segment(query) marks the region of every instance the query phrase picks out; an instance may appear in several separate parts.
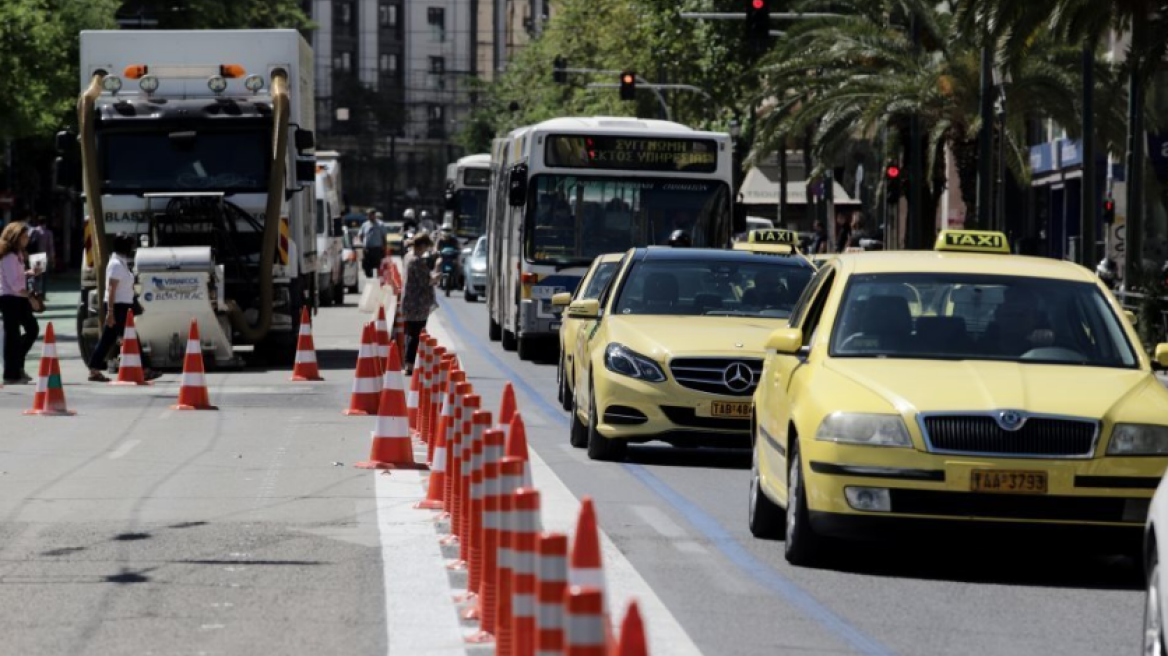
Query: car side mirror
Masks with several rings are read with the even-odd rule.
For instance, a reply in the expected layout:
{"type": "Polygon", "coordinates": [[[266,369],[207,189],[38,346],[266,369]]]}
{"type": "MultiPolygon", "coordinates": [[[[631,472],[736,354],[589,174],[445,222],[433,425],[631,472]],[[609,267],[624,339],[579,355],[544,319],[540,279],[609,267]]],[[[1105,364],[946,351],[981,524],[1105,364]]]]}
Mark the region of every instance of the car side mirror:
{"type": "Polygon", "coordinates": [[[595,299],[583,299],[569,303],[567,312],[570,317],[580,319],[596,319],[599,315],[600,308],[599,300],[595,299]]]}
{"type": "Polygon", "coordinates": [[[558,307],[567,307],[571,302],[572,293],[567,292],[561,292],[553,295],[550,300],[553,306],[558,307]]]}
{"type": "Polygon", "coordinates": [[[803,346],[803,335],[801,330],[796,328],[782,328],[771,333],[764,347],[768,350],[772,350],[780,354],[795,355],[799,353],[803,346]]]}
{"type": "Polygon", "coordinates": [[[1163,368],[1168,368],[1168,343],[1160,343],[1156,345],[1154,352],[1154,362],[1163,368]]]}

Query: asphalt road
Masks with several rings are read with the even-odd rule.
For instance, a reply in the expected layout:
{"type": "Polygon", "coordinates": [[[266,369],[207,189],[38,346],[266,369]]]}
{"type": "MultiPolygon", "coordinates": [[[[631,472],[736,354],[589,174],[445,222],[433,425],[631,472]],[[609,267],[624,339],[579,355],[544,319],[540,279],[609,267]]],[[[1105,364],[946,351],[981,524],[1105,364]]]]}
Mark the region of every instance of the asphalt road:
{"type": "MultiPolygon", "coordinates": [[[[168,374],[153,387],[122,389],[86,383],[72,336],[69,300],[49,309],[60,335],[66,393],[76,417],[43,418],[20,415],[32,403],[32,386],[0,388],[0,654],[384,654],[387,650],[385,589],[373,474],[349,466],[368,455],[369,420],[344,416],[361,314],[350,305],[325,310],[315,320],[315,340],[327,382],[315,385],[289,384],[287,370],[210,373],[211,398],[220,412],[168,411],[177,393],[177,374],[168,374]]],[[[745,524],[749,455],[742,452],[633,446],[628,464],[593,463],[567,442],[567,416],[555,403],[555,366],[524,362],[487,340],[485,308],[454,295],[435,317],[457,341],[464,366],[483,399],[497,399],[504,383],[515,382],[531,445],[575,496],[594,496],[603,528],[704,654],[1124,654],[1138,651],[1143,601],[1139,570],[1130,559],[1085,554],[1066,544],[1030,540],[969,548],[914,542],[848,545],[826,569],[793,569],[783,560],[780,543],[752,539],[745,524]]]]}
{"type": "Polygon", "coordinates": [[[987,545],[964,546],[938,541],[895,540],[874,544],[845,544],[825,569],[793,568],[783,559],[781,543],[754,539],[745,525],[750,454],[734,451],[673,449],[667,446],[633,446],[626,464],[591,463],[584,452],[568,446],[567,414],[557,408],[555,364],[524,362],[487,339],[486,305],[453,297],[443,303],[443,318],[470,347],[463,352],[472,376],[521,381],[521,403],[528,418],[536,411],[542,424],[531,442],[576,495],[595,496],[602,525],[705,654],[795,654],[853,653],[934,656],[945,655],[1122,654],[1139,652],[1143,610],[1142,574],[1132,558],[1094,554],[1060,540],[1024,538],[987,545]]]}

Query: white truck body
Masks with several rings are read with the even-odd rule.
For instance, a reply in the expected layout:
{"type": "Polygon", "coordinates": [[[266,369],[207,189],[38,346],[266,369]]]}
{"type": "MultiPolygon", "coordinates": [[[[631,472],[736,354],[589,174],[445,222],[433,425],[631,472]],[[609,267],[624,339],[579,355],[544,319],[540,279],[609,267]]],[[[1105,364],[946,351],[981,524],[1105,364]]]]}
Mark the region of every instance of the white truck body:
{"type": "MultiPolygon", "coordinates": [[[[270,327],[255,347],[293,344],[306,283],[319,267],[313,183],[297,182],[297,153],[291,134],[314,129],[314,87],[312,50],[296,30],[134,31],[82,31],[80,84],[83,94],[96,73],[105,72],[104,90],[95,102],[96,146],[105,234],[131,233],[141,238],[137,268],[144,314],[136,323],[144,352],[155,367],[178,367],[172,348],[176,337],[185,344],[191,318],[198,321],[205,351],[220,365],[240,365],[236,344],[246,342],[238,321],[233,325],[229,308],[254,323],[262,305],[256,294],[260,256],[257,250],[239,250],[226,268],[224,259],[235,244],[256,242],[266,222],[280,217],[266,217],[270,175],[253,167],[250,178],[231,167],[258,151],[253,165],[272,153],[273,72],[284,71],[287,82],[289,128],[281,218],[286,217],[271,278],[273,291],[270,327]],[[201,202],[218,207],[216,222],[243,237],[237,240],[206,229],[207,244],[171,220],[182,205],[201,202]],[[175,157],[175,175],[167,181],[154,160],[175,157]],[[177,153],[187,133],[196,154],[171,155],[166,143],[177,153]],[[157,80],[157,89],[148,94],[139,87],[144,74],[157,80]],[[226,88],[214,93],[208,80],[218,72],[226,88]],[[244,87],[249,76],[258,76],[264,83],[259,90],[244,87]],[[246,137],[233,138],[241,120],[251,125],[246,137]],[[149,140],[153,148],[134,145],[133,138],[149,140]],[[230,66],[240,67],[246,72],[232,78],[230,66]],[[129,67],[146,67],[132,74],[129,67]],[[205,247],[197,253],[183,249],[205,247]]],[[[82,270],[82,298],[77,321],[82,342],[96,338],[97,282],[93,265],[82,270]]]]}
{"type": "Polygon", "coordinates": [[[315,228],[317,261],[316,274],[316,291],[322,305],[339,304],[343,302],[344,291],[343,266],[343,228],[341,224],[345,209],[340,153],[333,151],[317,151],[315,228]]]}

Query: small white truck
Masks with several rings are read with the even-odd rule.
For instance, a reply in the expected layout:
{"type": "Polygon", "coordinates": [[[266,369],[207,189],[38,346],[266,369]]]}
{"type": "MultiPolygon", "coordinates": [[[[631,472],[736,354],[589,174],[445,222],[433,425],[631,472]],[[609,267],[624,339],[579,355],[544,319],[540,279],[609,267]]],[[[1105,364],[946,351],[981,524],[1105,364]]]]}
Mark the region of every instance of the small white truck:
{"type": "Polygon", "coordinates": [[[340,153],[333,151],[321,151],[317,150],[315,223],[317,260],[315,283],[315,292],[320,304],[324,306],[343,303],[345,291],[343,264],[343,217],[345,213],[345,206],[342,182],[340,153]]]}

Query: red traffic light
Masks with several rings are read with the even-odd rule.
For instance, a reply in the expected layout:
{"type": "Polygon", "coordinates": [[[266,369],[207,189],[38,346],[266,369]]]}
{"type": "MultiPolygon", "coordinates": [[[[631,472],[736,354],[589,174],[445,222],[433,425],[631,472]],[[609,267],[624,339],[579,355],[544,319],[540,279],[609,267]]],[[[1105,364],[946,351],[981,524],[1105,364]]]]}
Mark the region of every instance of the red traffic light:
{"type": "Polygon", "coordinates": [[[760,10],[764,8],[766,4],[765,0],[752,0],[752,7],[756,10],[760,10]]]}
{"type": "Polygon", "coordinates": [[[1104,209],[1109,212],[1114,211],[1115,207],[1115,202],[1111,199],[1107,199],[1104,203],[1104,209]]]}
{"type": "Polygon", "coordinates": [[[635,80],[634,76],[631,74],[625,73],[627,74],[622,75],[621,82],[626,85],[633,84],[635,80]]]}
{"type": "Polygon", "coordinates": [[[901,171],[899,167],[895,165],[889,165],[886,169],[886,178],[893,180],[900,178],[901,171]]]}

